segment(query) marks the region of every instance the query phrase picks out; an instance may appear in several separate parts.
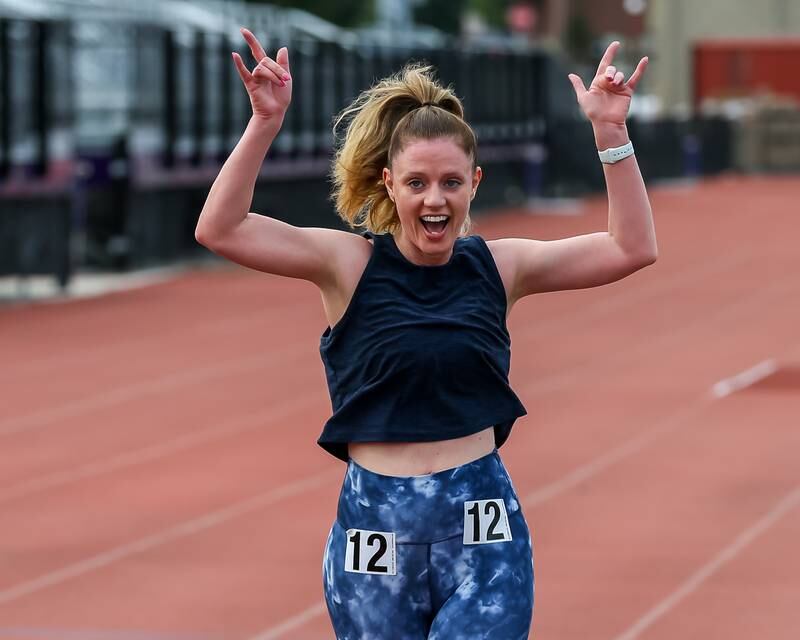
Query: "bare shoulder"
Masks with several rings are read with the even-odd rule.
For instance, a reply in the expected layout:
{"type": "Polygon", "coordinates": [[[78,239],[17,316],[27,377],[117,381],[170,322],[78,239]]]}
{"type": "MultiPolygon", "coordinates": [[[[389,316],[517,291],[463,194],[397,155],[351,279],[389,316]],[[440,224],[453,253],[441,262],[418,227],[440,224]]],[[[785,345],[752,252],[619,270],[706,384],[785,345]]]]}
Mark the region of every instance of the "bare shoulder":
{"type": "Polygon", "coordinates": [[[499,239],[486,240],[486,243],[498,267],[509,267],[515,253],[514,238],[501,238],[499,239]]]}
{"type": "Polygon", "coordinates": [[[359,279],[372,253],[373,245],[372,241],[357,233],[328,229],[313,229],[321,234],[320,240],[328,243],[328,252],[331,262],[331,266],[334,271],[335,279],[341,282],[347,282],[353,279],[359,279]]]}
{"type": "Polygon", "coordinates": [[[486,243],[492,255],[505,288],[509,310],[516,300],[514,285],[515,282],[518,256],[520,250],[519,239],[511,238],[500,238],[502,239],[487,240],[486,243]]]}
{"type": "Polygon", "coordinates": [[[326,277],[315,282],[324,292],[342,288],[347,289],[353,280],[358,281],[372,253],[372,242],[360,234],[341,230],[325,228],[304,228],[303,231],[323,258],[325,265],[326,277]]]}
{"type": "Polygon", "coordinates": [[[315,229],[314,233],[318,233],[318,241],[326,243],[329,260],[330,278],[319,286],[326,316],[329,326],[333,327],[345,313],[372,254],[373,242],[359,234],[329,229],[315,229]]]}

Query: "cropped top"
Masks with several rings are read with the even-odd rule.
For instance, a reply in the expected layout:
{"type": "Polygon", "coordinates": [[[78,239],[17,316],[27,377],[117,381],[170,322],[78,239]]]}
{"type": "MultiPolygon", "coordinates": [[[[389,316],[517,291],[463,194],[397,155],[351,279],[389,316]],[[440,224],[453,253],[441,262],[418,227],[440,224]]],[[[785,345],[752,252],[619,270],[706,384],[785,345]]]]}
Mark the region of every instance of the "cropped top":
{"type": "Polygon", "coordinates": [[[470,435],[493,425],[497,448],[507,440],[515,419],[528,413],[509,385],[510,339],[506,324],[506,293],[491,252],[483,238],[477,235],[457,238],[449,262],[440,266],[415,265],[402,255],[391,234],[362,234],[373,239],[373,250],[344,315],[333,328],[327,327],[321,336],[320,349],[334,412],[325,425],[317,443],[335,457],[348,460],[348,442],[415,442],[445,440],[470,435]]]}

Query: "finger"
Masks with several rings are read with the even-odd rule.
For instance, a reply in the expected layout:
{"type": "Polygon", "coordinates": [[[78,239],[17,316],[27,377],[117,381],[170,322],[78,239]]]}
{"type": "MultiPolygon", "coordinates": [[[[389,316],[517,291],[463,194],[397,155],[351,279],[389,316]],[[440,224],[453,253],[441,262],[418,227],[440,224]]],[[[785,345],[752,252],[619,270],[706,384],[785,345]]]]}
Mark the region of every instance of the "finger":
{"type": "Polygon", "coordinates": [[[268,57],[264,57],[259,63],[257,68],[262,68],[270,73],[265,76],[271,78],[272,74],[280,81],[279,84],[283,85],[289,79],[289,75],[283,67],[268,57]]]}
{"type": "Polygon", "coordinates": [[[612,85],[616,87],[621,86],[623,82],[624,78],[624,74],[621,72],[617,72],[614,77],[612,81],[612,85]]]}
{"type": "Polygon", "coordinates": [[[276,59],[277,63],[289,74],[291,74],[288,52],[288,48],[284,46],[277,51],[276,59]]]}
{"type": "Polygon", "coordinates": [[[601,75],[607,66],[608,67],[611,63],[614,56],[620,45],[619,41],[612,41],[609,45],[599,63],[596,75],[601,75]]]}
{"type": "Polygon", "coordinates": [[[277,72],[272,68],[259,62],[253,73],[253,76],[276,84],[279,86],[285,86],[286,83],[281,76],[285,74],[281,67],[279,72],[277,72]]]}
{"type": "Polygon", "coordinates": [[[243,27],[240,30],[243,36],[247,42],[256,61],[260,60],[266,56],[266,53],[258,40],[254,35],[254,34],[247,29],[243,27]]]}
{"type": "Polygon", "coordinates": [[[635,70],[625,85],[631,89],[631,90],[635,90],[649,62],[649,58],[646,56],[640,60],[635,70]]]}
{"type": "Polygon", "coordinates": [[[610,81],[612,81],[617,71],[615,66],[612,65],[605,68],[605,77],[610,81]]]}
{"type": "Polygon", "coordinates": [[[574,74],[569,74],[568,77],[576,93],[576,97],[579,102],[581,98],[587,91],[580,77],[574,74]]]}
{"type": "Polygon", "coordinates": [[[249,71],[238,53],[232,51],[232,56],[236,67],[239,74],[242,80],[246,85],[252,81],[252,75],[249,71]]]}

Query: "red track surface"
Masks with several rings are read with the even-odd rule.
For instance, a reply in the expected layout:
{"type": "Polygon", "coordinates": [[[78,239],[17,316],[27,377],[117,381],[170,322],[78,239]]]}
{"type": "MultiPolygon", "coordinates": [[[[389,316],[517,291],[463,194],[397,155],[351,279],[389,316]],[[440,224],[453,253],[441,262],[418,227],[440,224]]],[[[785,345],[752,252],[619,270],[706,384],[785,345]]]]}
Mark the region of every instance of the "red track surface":
{"type": "MultiPolygon", "coordinates": [[[[192,274],[169,283],[68,304],[23,306],[0,311],[0,452],[0,639],[20,639],[319,639],[333,636],[322,602],[321,559],[344,467],[313,444],[330,409],[317,347],[326,320],[313,285],[233,268],[192,274]]],[[[528,298],[516,305],[509,322],[513,342],[512,383],[529,410],[502,451],[525,507],[535,546],[536,604],[532,637],[542,640],[720,638],[728,640],[795,639],[800,635],[800,375],[800,215],[800,182],[795,178],[726,178],[697,186],[651,190],[661,254],[656,265],[609,287],[528,298]],[[727,396],[712,395],[713,385],[767,360],[777,373],[727,396]]],[[[560,237],[604,228],[605,198],[585,201],[582,216],[530,216],[513,211],[479,219],[476,231],[485,236],[560,237]]]]}

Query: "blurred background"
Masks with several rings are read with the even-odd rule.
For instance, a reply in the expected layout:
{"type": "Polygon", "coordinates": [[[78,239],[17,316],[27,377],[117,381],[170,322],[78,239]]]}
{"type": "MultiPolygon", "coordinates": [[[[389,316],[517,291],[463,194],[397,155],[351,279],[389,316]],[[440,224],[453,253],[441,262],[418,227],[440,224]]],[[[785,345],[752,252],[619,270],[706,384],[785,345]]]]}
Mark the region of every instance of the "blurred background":
{"type": "Polygon", "coordinates": [[[651,63],[633,101],[629,129],[646,182],[693,179],[722,173],[783,173],[800,171],[800,4],[795,0],[710,0],[700,3],[678,0],[285,0],[267,3],[232,0],[0,0],[0,275],[11,298],[30,296],[29,275],[46,276],[52,292],[67,291],[75,273],[116,273],[207,258],[210,253],[195,243],[192,231],[210,185],[249,117],[249,102],[229,56],[236,49],[253,64],[238,30],[243,24],[254,30],[272,56],[279,46],[289,46],[296,83],[286,122],[268,157],[254,197],[253,210],[305,226],[338,226],[328,199],[332,117],[362,89],[411,60],[428,60],[464,101],[469,121],[475,126],[486,176],[474,208],[479,212],[509,205],[535,209],[542,202],[602,191],[604,185],[588,123],[581,118],[566,73],[578,72],[587,84],[608,41],[619,39],[623,44],[617,64],[628,76],[641,56],[648,55],[651,63]]]}

